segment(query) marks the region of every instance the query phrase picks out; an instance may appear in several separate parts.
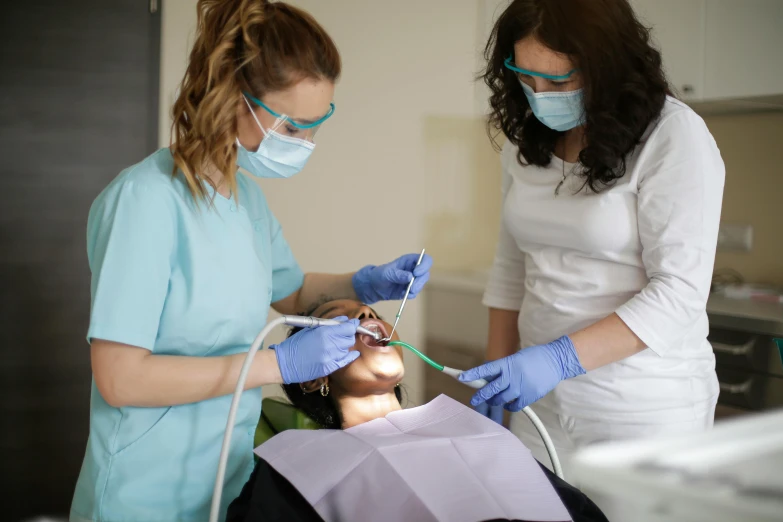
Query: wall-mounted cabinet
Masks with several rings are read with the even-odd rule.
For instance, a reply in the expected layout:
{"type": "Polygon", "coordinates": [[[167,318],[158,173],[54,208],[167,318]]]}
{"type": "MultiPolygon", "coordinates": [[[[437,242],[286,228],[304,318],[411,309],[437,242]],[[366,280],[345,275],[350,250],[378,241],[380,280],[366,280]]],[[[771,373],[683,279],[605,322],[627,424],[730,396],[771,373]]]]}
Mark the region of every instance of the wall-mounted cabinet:
{"type": "Polygon", "coordinates": [[[653,38],[663,54],[665,68],[670,81],[682,99],[688,101],[703,99],[705,92],[705,20],[706,0],[633,0],[633,6],[646,25],[653,26],[653,38]]]}
{"type": "Polygon", "coordinates": [[[783,0],[631,0],[639,15],[653,30],[653,38],[661,50],[668,77],[678,96],[705,112],[721,112],[725,110],[783,109],[783,0]]]}
{"type": "Polygon", "coordinates": [[[705,72],[705,98],[753,97],[783,94],[783,0],[708,0],[707,5],[705,72]]]}

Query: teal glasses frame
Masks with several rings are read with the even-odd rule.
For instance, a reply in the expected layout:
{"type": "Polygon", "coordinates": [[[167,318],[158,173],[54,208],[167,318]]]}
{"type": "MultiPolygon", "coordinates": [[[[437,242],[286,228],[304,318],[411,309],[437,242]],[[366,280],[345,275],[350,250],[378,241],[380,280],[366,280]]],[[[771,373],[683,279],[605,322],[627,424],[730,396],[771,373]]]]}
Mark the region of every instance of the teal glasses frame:
{"type": "Polygon", "coordinates": [[[552,80],[564,80],[569,78],[572,74],[579,69],[573,69],[567,73],[563,75],[552,75],[533,71],[516,67],[513,62],[513,56],[509,56],[504,62],[505,67],[510,70],[515,72],[525,74],[531,76],[539,77],[552,80]]]}
{"type": "Polygon", "coordinates": [[[256,98],[248,93],[242,93],[251,101],[265,110],[269,113],[277,118],[284,118],[289,123],[295,127],[302,130],[311,129],[317,127],[332,116],[335,110],[335,104],[331,101],[329,111],[321,118],[314,122],[306,124],[299,123],[284,115],[278,113],[274,111],[266,105],[259,99],[256,98]]]}

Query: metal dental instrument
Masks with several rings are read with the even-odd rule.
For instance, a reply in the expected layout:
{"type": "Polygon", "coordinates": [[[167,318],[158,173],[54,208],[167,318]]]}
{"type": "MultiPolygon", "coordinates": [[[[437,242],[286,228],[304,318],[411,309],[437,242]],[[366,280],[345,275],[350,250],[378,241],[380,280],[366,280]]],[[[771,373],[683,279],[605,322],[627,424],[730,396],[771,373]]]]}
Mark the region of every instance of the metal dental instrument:
{"type": "Polygon", "coordinates": [[[377,341],[381,338],[381,334],[379,332],[370,330],[364,327],[360,326],[358,327],[357,328],[357,332],[367,335],[368,335],[373,338],[377,341]]]}
{"type": "MultiPolygon", "coordinates": [[[[412,277],[409,283],[405,293],[404,298],[397,313],[393,327],[388,337],[378,340],[379,343],[388,343],[391,339],[395,331],[406,303],[414,281],[415,281],[415,277],[412,277]]],[[[422,249],[422,250],[415,266],[418,267],[422,260],[426,249],[422,249]]]]}
{"type": "MultiPolygon", "coordinates": [[[[328,319],[309,317],[299,317],[296,326],[301,327],[309,327],[333,325],[334,326],[341,324],[341,322],[332,319],[328,319]]],[[[374,331],[362,326],[357,326],[357,332],[363,334],[368,335],[378,341],[382,335],[378,332],[374,331]]],[[[294,320],[289,318],[286,324],[290,324],[294,320]]]]}

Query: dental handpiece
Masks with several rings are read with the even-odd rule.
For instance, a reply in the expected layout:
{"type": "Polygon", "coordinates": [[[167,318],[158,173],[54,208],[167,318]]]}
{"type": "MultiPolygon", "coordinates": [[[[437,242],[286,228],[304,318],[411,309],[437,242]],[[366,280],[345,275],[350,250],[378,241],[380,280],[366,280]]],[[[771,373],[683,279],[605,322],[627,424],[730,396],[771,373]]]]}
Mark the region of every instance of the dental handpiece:
{"type": "Polygon", "coordinates": [[[379,341],[382,337],[380,333],[376,331],[373,331],[361,326],[360,326],[358,327],[357,328],[357,332],[368,335],[377,341],[379,341]]]}
{"type": "MultiPolygon", "coordinates": [[[[333,319],[327,319],[308,316],[288,316],[284,316],[286,325],[303,328],[307,328],[319,326],[335,326],[341,324],[341,322],[333,319]]],[[[357,332],[373,337],[376,341],[381,338],[381,334],[377,332],[368,329],[362,326],[357,327],[357,332]]]]}

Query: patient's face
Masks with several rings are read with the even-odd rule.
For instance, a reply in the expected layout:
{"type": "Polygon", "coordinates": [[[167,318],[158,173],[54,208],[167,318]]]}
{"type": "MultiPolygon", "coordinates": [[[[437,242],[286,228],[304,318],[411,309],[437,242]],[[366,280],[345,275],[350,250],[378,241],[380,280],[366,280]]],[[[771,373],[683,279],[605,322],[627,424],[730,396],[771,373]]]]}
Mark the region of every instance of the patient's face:
{"type": "MultiPolygon", "coordinates": [[[[404,371],[402,348],[398,346],[391,347],[379,345],[372,337],[358,333],[355,344],[350,350],[360,352],[360,357],[353,363],[329,376],[329,385],[337,391],[350,394],[359,393],[382,389],[387,385],[391,387],[402,379],[404,371]]],[[[378,329],[384,338],[391,332],[391,325],[379,319],[375,311],[358,301],[346,299],[330,301],[319,307],[312,315],[323,318],[332,318],[340,316],[346,316],[351,319],[361,319],[361,325],[371,330],[378,329]]],[[[400,340],[395,331],[393,339],[400,340]]]]}

